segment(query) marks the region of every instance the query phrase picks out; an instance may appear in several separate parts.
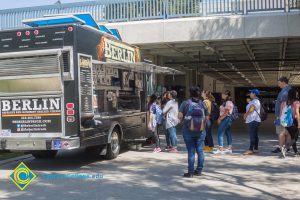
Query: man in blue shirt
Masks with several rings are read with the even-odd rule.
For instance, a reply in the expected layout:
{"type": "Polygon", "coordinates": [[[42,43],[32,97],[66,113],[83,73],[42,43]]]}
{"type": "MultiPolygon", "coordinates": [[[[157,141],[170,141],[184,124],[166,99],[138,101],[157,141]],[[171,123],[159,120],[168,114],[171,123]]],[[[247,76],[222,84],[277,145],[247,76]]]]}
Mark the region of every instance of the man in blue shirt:
{"type": "Polygon", "coordinates": [[[282,109],[282,103],[287,102],[288,98],[288,93],[292,86],[288,85],[289,81],[288,78],[284,77],[280,77],[278,81],[278,87],[282,88],[281,89],[280,93],[278,94],[277,99],[275,105],[275,113],[276,121],[275,119],[276,132],[278,136],[279,145],[276,149],[271,152],[276,153],[277,153],[281,152],[283,157],[285,157],[286,150],[285,147],[285,141],[288,140],[289,135],[287,131],[280,123],[280,117],[282,109]]]}

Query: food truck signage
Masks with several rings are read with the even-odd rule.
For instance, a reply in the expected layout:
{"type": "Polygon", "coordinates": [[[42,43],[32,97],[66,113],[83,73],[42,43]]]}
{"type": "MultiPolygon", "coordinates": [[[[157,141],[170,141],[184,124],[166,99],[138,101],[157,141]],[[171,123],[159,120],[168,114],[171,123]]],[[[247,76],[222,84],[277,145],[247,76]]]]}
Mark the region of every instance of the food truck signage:
{"type": "Polygon", "coordinates": [[[134,48],[128,45],[109,39],[104,36],[103,36],[98,46],[98,59],[102,61],[111,62],[122,62],[131,63],[140,62],[139,48],[134,48]]]}
{"type": "Polygon", "coordinates": [[[83,54],[79,54],[79,58],[80,78],[80,83],[81,107],[81,113],[83,116],[86,115],[93,115],[93,95],[92,76],[92,58],[89,56],[83,54]]]}
{"type": "Polygon", "coordinates": [[[52,97],[50,98],[38,98],[16,99],[9,99],[1,100],[1,122],[2,130],[1,134],[9,135],[12,133],[58,133],[62,132],[61,111],[61,97],[52,97]]]}

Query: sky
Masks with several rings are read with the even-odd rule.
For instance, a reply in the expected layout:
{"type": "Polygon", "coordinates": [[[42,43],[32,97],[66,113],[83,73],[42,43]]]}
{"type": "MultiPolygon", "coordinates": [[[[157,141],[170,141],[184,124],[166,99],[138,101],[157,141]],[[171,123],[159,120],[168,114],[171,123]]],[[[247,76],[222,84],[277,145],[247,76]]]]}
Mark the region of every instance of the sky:
{"type": "MultiPolygon", "coordinates": [[[[49,5],[53,4],[57,2],[57,0],[0,0],[0,10],[14,8],[27,7],[38,6],[45,5],[49,5]]],[[[59,0],[63,3],[81,2],[84,1],[92,1],[90,0],[59,0]]]]}

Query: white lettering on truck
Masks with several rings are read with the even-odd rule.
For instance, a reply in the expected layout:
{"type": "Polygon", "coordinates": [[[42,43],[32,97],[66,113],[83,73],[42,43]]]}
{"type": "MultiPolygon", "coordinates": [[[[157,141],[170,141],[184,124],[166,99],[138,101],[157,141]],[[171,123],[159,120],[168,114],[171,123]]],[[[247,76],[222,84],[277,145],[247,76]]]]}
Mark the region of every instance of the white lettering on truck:
{"type": "Polygon", "coordinates": [[[8,100],[1,100],[1,110],[2,112],[13,111],[29,111],[48,110],[60,110],[60,98],[45,98],[41,99],[34,99],[28,100],[30,99],[26,99],[18,100],[20,99],[8,100]]]}

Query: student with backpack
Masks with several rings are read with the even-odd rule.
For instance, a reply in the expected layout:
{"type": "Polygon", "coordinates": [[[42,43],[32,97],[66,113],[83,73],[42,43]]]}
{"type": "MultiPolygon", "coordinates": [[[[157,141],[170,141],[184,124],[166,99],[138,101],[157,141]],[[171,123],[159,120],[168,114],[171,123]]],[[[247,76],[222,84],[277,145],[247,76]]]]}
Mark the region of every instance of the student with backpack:
{"type": "MultiPolygon", "coordinates": [[[[295,155],[299,155],[299,153],[297,147],[297,141],[299,136],[300,120],[300,113],[299,108],[300,110],[300,103],[298,99],[297,101],[297,95],[295,90],[291,89],[288,93],[288,100],[286,104],[283,109],[286,113],[281,115],[282,117],[281,119],[282,123],[285,127],[289,134],[291,138],[291,142],[286,144],[286,148],[292,147],[294,151],[295,155]]],[[[281,154],[281,157],[285,158],[285,150],[283,150],[283,154],[281,154]]]]}
{"type": "Polygon", "coordinates": [[[213,150],[214,145],[212,133],[212,128],[213,122],[217,120],[219,116],[219,108],[217,104],[215,103],[215,99],[214,97],[209,90],[203,90],[202,93],[203,102],[207,109],[209,117],[206,124],[206,134],[205,143],[204,152],[212,152],[213,150]]]}
{"type": "Polygon", "coordinates": [[[190,98],[182,103],[179,109],[179,119],[183,121],[183,136],[186,146],[188,153],[188,172],[184,174],[184,177],[191,178],[194,176],[201,176],[202,171],[204,166],[204,161],[205,159],[203,150],[205,137],[206,136],[205,127],[206,120],[208,119],[208,113],[206,108],[204,104],[200,99],[200,88],[195,86],[190,88],[190,98]],[[197,152],[198,158],[197,166],[195,171],[194,165],[195,161],[195,151],[197,152]]]}
{"type": "Polygon", "coordinates": [[[158,153],[161,152],[159,134],[159,125],[163,124],[162,123],[162,111],[159,104],[157,96],[154,94],[150,96],[150,100],[148,106],[149,114],[150,114],[148,126],[148,129],[153,132],[155,143],[155,147],[153,151],[154,153],[158,153]]]}
{"type": "Polygon", "coordinates": [[[250,90],[250,96],[251,100],[248,104],[246,108],[246,112],[244,115],[244,119],[247,125],[248,125],[248,129],[250,138],[250,146],[248,150],[243,154],[245,155],[252,155],[257,152],[258,152],[258,145],[259,143],[258,130],[262,120],[260,114],[261,116],[261,107],[262,109],[261,103],[259,99],[260,91],[257,89],[254,89],[250,90]]]}
{"type": "Polygon", "coordinates": [[[232,141],[231,126],[233,122],[234,121],[238,119],[238,111],[231,98],[231,93],[228,89],[222,95],[223,104],[220,107],[220,116],[218,119],[218,125],[219,123],[218,132],[218,142],[219,148],[212,152],[215,154],[219,154],[232,153],[232,141]],[[224,142],[223,140],[225,134],[227,138],[228,148],[224,148],[224,142]]]}

